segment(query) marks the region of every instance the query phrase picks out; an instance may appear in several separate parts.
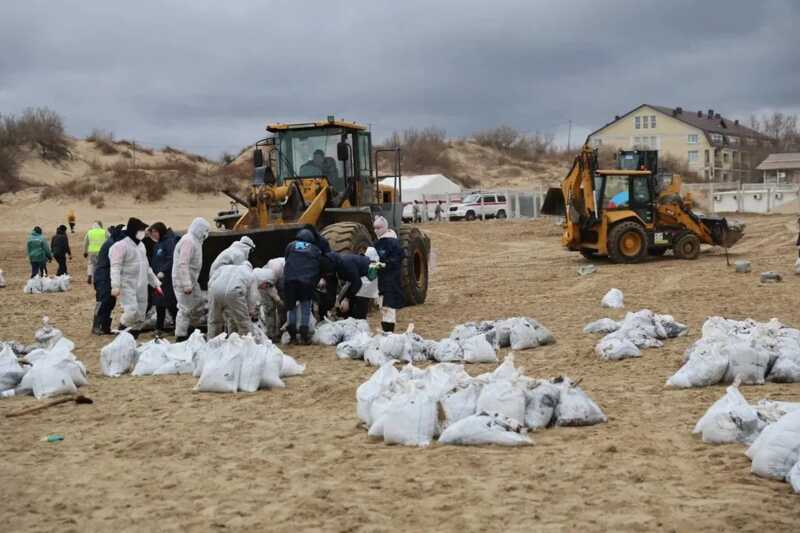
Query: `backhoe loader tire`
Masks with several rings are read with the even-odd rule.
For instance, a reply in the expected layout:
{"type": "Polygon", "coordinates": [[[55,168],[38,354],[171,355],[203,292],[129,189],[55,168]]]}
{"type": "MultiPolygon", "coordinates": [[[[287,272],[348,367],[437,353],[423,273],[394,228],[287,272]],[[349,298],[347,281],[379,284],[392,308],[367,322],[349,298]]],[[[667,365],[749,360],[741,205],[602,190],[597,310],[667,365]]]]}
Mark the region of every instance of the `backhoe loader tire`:
{"type": "Polygon", "coordinates": [[[331,250],[338,253],[347,252],[361,254],[371,245],[372,241],[371,235],[367,229],[363,224],[356,222],[341,222],[329,225],[322,229],[321,235],[327,239],[331,247],[331,250]]]}
{"type": "Polygon", "coordinates": [[[428,270],[430,250],[430,240],[423,232],[414,226],[402,225],[398,232],[398,238],[405,253],[405,257],[401,267],[401,282],[403,289],[406,306],[420,305],[425,302],[428,288],[428,270]]]}
{"type": "Polygon", "coordinates": [[[611,260],[616,263],[635,263],[641,261],[647,255],[647,239],[646,234],[642,226],[636,222],[632,221],[625,221],[619,223],[612,227],[608,234],[608,253],[611,260]]]}
{"type": "Polygon", "coordinates": [[[677,239],[674,245],[674,252],[675,256],[681,259],[693,260],[698,258],[700,251],[700,240],[694,233],[687,233],[677,239]]]}

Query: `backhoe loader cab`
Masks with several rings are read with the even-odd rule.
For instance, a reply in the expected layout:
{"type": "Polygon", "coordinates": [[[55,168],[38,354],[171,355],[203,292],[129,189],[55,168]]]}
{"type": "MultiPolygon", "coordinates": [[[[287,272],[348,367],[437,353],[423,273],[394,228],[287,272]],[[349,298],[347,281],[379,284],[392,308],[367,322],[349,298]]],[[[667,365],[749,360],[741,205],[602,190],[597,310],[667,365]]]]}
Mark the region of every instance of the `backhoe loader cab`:
{"type": "Polygon", "coordinates": [[[407,305],[423,304],[427,292],[430,239],[416,227],[401,225],[402,197],[399,149],[383,149],[373,150],[370,131],[363,125],[329,116],[326,120],[308,123],[274,123],[267,126],[269,136],[257,142],[253,154],[253,182],[245,200],[230,192],[225,193],[245,209],[241,214],[233,210],[222,212],[215,222],[226,231],[213,232],[204,245],[204,265],[201,274],[201,285],[205,285],[210,264],[217,255],[234,241],[248,234],[257,246],[250,259],[253,265],[260,266],[270,259],[281,256],[298,231],[307,225],[312,225],[327,239],[334,251],[361,253],[375,240],[373,225],[374,217],[383,215],[398,235],[407,257],[403,265],[403,284],[407,305]],[[381,176],[377,170],[379,157],[392,157],[391,164],[382,166],[393,169],[391,174],[381,176]],[[380,186],[380,180],[393,177],[394,187],[380,186]]]}
{"type": "Polygon", "coordinates": [[[597,255],[608,256],[613,262],[637,262],[649,255],[658,257],[671,250],[678,258],[695,259],[699,255],[701,243],[730,247],[742,237],[743,225],[730,225],[724,218],[701,216],[691,211],[691,201],[680,196],[681,176],[658,173],[657,151],[639,151],[619,152],[616,157],[616,170],[597,169],[597,153],[585,145],[559,189],[549,189],[542,210],[543,214],[564,216],[562,242],[568,249],[578,251],[588,258],[597,255]]]}

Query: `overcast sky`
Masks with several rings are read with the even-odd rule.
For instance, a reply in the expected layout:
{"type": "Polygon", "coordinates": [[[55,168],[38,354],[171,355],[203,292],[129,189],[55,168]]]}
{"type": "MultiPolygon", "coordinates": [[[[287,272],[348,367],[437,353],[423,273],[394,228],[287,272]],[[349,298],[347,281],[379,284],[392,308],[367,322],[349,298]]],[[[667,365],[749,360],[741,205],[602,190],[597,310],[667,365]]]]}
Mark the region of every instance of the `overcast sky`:
{"type": "Polygon", "coordinates": [[[2,0],[0,8],[0,113],[16,113],[29,106],[48,106],[63,115],[69,133],[85,137],[94,127],[112,131],[117,138],[133,138],[151,145],[171,144],[212,156],[236,150],[262,136],[267,121],[309,121],[331,114],[371,124],[378,140],[398,129],[436,125],[452,136],[462,136],[482,128],[505,124],[530,132],[552,132],[565,143],[568,120],[573,122],[573,141],[641,103],[714,110],[732,118],[747,119],[750,114],[778,110],[800,113],[800,0],[649,0],[391,1],[217,0],[116,2],[105,0],[54,1],[2,0]]]}

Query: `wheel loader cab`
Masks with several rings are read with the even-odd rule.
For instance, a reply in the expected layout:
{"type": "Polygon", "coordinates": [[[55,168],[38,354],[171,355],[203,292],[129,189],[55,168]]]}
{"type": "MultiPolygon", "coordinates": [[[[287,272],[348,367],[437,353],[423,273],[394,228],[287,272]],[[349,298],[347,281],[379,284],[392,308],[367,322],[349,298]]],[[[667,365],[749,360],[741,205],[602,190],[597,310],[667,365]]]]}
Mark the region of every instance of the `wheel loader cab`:
{"type": "Polygon", "coordinates": [[[331,117],[327,121],[303,124],[272,124],[266,129],[272,133],[275,149],[274,164],[276,171],[276,183],[280,186],[291,180],[325,180],[330,188],[333,207],[364,206],[379,203],[377,189],[371,186],[372,177],[371,136],[364,126],[351,122],[336,120],[331,117]]]}

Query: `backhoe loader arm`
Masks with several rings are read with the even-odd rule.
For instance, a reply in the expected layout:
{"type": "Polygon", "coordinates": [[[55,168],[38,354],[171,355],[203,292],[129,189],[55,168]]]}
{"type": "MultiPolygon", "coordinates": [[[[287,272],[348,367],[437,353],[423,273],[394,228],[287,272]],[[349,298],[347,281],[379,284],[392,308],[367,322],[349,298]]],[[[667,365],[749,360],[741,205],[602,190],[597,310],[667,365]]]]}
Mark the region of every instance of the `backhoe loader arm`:
{"type": "Polygon", "coordinates": [[[565,231],[562,237],[562,244],[570,248],[580,243],[580,226],[591,219],[596,218],[597,212],[594,194],[594,173],[596,165],[596,155],[586,144],[576,158],[570,171],[562,183],[562,189],[565,206],[565,231]]]}

